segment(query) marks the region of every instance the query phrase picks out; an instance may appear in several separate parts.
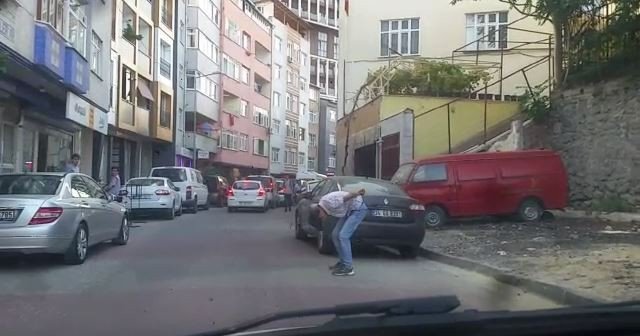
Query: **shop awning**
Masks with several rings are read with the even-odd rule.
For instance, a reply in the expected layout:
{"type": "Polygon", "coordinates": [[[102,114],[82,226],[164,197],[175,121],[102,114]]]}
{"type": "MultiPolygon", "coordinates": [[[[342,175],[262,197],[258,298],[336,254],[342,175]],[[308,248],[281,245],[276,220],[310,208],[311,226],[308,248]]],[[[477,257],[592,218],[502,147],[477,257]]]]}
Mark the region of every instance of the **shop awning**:
{"type": "Polygon", "coordinates": [[[155,101],[152,93],[150,89],[147,84],[144,81],[138,80],[138,84],[137,89],[141,96],[151,101],[155,101]]]}

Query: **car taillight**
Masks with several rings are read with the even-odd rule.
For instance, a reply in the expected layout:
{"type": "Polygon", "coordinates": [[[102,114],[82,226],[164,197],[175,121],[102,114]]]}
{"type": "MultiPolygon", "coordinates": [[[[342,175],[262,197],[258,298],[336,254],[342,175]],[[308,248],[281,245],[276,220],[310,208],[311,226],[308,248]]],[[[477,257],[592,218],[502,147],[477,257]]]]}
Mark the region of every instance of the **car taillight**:
{"type": "Polygon", "coordinates": [[[191,186],[187,186],[185,190],[186,190],[186,197],[187,199],[191,199],[192,193],[192,188],[191,186]]]}
{"type": "Polygon", "coordinates": [[[258,197],[263,197],[265,194],[265,190],[262,188],[261,187],[258,191],[258,197]]]}
{"type": "Polygon", "coordinates": [[[419,204],[413,204],[410,206],[410,210],[417,211],[425,211],[425,207],[423,205],[419,204]]]}
{"type": "Polygon", "coordinates": [[[229,197],[233,197],[234,195],[233,189],[229,188],[227,192],[227,196],[229,197]]]}
{"type": "Polygon", "coordinates": [[[62,215],[63,209],[59,207],[42,207],[41,209],[40,207],[31,220],[29,224],[30,225],[46,224],[51,223],[58,219],[62,215]]]}
{"type": "Polygon", "coordinates": [[[161,190],[156,190],[155,193],[157,195],[170,195],[170,192],[168,190],[160,189],[161,190]]]}

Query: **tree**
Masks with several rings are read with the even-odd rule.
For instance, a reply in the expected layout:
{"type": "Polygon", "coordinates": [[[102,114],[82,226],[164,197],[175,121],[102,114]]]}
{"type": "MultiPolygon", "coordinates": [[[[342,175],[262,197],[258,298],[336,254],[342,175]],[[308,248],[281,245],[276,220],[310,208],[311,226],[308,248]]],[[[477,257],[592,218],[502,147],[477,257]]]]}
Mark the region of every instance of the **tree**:
{"type": "MultiPolygon", "coordinates": [[[[397,68],[391,71],[393,75],[387,84],[387,94],[403,94],[408,95],[413,94],[435,96],[449,96],[472,92],[480,83],[487,83],[490,79],[489,74],[483,70],[466,70],[459,65],[435,61],[423,61],[425,62],[413,63],[405,68],[397,68]]],[[[386,71],[387,67],[382,67],[371,73],[369,73],[367,83],[382,73],[386,71]]],[[[375,96],[381,94],[381,92],[374,92],[375,96]]]]}
{"type": "MultiPolygon", "coordinates": [[[[549,22],[553,25],[554,35],[554,64],[556,76],[556,85],[560,85],[562,79],[565,75],[565,70],[563,66],[564,52],[565,48],[570,42],[568,37],[576,30],[571,28],[572,19],[593,11],[599,9],[602,5],[603,0],[497,0],[510,5],[511,8],[523,15],[535,18],[541,23],[549,22]]],[[[451,0],[452,6],[463,0],[451,0]]]]}

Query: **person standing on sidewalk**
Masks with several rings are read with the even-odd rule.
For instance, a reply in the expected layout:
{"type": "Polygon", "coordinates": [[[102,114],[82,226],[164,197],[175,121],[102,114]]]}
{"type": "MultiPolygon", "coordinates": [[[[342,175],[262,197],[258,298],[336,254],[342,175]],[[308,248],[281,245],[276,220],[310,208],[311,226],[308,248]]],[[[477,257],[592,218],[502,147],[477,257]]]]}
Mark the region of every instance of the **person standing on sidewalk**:
{"type": "Polygon", "coordinates": [[[75,153],[71,155],[71,160],[66,164],[65,168],[65,172],[68,173],[79,173],[80,171],[79,169],[80,155],[76,153],[75,153]]]}
{"type": "Polygon", "coordinates": [[[285,203],[285,212],[290,212],[291,210],[292,205],[293,201],[293,194],[295,191],[295,184],[294,186],[295,180],[290,179],[290,176],[287,176],[284,182],[283,191],[285,203]]]}
{"type": "Polygon", "coordinates": [[[365,189],[361,189],[356,193],[345,191],[337,191],[329,193],[321,198],[318,205],[319,211],[319,217],[322,221],[328,216],[336,217],[338,220],[332,232],[332,240],[339,256],[339,260],[335,265],[330,267],[334,276],[351,276],[355,274],[352,257],[351,242],[351,238],[360,224],[364,219],[368,211],[362,197],[365,193],[365,189]]]}
{"type": "Polygon", "coordinates": [[[106,186],[105,190],[110,194],[116,197],[119,193],[121,188],[121,182],[119,174],[119,169],[116,167],[112,167],[111,172],[110,183],[106,186]]]}

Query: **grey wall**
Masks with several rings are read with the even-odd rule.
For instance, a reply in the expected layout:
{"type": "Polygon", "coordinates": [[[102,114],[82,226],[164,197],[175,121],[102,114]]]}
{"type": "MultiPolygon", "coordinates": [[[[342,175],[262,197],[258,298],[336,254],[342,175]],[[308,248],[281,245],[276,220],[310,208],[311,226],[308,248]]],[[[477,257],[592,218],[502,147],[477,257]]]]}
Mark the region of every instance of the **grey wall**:
{"type": "Polygon", "coordinates": [[[329,144],[329,135],[336,132],[336,122],[330,120],[329,111],[331,109],[335,110],[337,116],[337,107],[335,102],[322,99],[320,102],[319,119],[318,150],[318,160],[317,164],[319,173],[323,174],[336,172],[336,168],[340,166],[338,162],[335,168],[329,168],[328,165],[329,157],[335,156],[337,146],[329,144]]]}
{"type": "Polygon", "coordinates": [[[85,96],[96,105],[105,111],[109,111],[111,96],[104,92],[109,92],[111,87],[111,69],[110,56],[111,50],[112,6],[114,5],[112,1],[91,1],[87,12],[89,23],[87,33],[87,59],[90,61],[92,49],[92,30],[98,35],[102,42],[102,57],[100,61],[100,67],[98,75],[90,70],[89,92],[85,96]]]}

